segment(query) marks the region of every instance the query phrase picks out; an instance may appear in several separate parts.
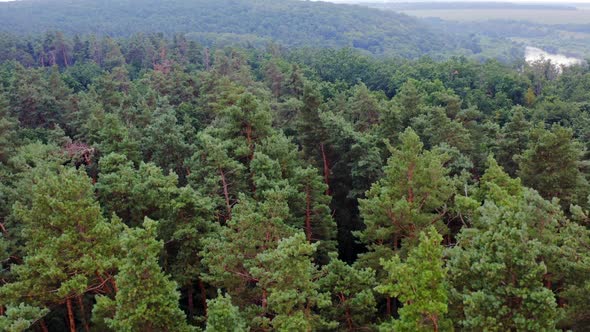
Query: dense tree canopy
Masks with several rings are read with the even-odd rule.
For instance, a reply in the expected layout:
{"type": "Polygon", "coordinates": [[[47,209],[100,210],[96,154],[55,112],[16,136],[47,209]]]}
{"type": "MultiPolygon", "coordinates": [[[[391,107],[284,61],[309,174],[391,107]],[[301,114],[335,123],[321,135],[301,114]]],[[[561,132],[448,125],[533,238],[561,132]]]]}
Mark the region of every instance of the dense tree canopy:
{"type": "MultiPolygon", "coordinates": [[[[590,314],[590,252],[588,162],[590,96],[587,92],[588,65],[557,69],[548,63],[542,77],[537,64],[485,62],[454,58],[438,62],[431,59],[373,58],[351,49],[283,49],[269,42],[266,48],[206,47],[184,34],[150,34],[157,24],[141,33],[119,39],[100,35],[69,36],[69,30],[31,37],[0,36],[0,42],[17,46],[1,49],[0,85],[0,329],[8,331],[375,331],[522,331],[587,330],[590,314]]],[[[312,12],[313,3],[300,3],[292,15],[312,12]]],[[[10,5],[22,14],[27,3],[10,5]]],[[[371,41],[363,36],[343,35],[339,29],[334,34],[371,41]]],[[[361,22],[364,14],[345,10],[361,22]]],[[[284,10],[282,2],[264,10],[284,10]]],[[[334,5],[318,4],[322,11],[334,5]]]]}

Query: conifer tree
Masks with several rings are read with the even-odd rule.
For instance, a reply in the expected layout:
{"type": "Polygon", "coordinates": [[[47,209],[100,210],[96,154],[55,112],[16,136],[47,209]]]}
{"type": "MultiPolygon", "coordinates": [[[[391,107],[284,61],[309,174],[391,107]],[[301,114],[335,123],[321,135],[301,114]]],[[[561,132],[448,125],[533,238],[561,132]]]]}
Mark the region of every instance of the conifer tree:
{"type": "Polygon", "coordinates": [[[509,121],[502,129],[500,138],[498,142],[498,146],[496,154],[496,158],[498,161],[504,168],[508,174],[515,176],[518,170],[518,163],[515,159],[524,152],[527,147],[529,140],[530,123],[526,120],[524,112],[521,108],[515,108],[509,121]]]}
{"type": "Polygon", "coordinates": [[[214,214],[215,210],[214,205],[211,199],[198,193],[190,187],[188,186],[179,189],[177,196],[172,199],[170,212],[168,217],[160,222],[160,235],[166,243],[166,263],[172,277],[186,292],[188,315],[189,320],[193,319],[195,312],[195,305],[193,301],[195,287],[197,286],[200,293],[200,301],[203,312],[207,315],[207,292],[204,284],[200,277],[204,270],[200,253],[203,248],[205,238],[211,233],[219,230],[214,223],[215,218],[214,214]]]}
{"type": "Polygon", "coordinates": [[[191,156],[191,148],[186,141],[180,125],[172,109],[168,106],[164,106],[155,110],[150,123],[142,132],[143,139],[141,144],[144,156],[144,160],[150,161],[162,168],[167,173],[170,171],[176,172],[179,177],[184,178],[186,174],[186,169],[184,165],[184,160],[191,156]]]}
{"type": "Polygon", "coordinates": [[[129,229],[123,234],[121,240],[125,256],[122,260],[116,279],[118,290],[114,299],[104,296],[97,297],[97,303],[94,310],[95,320],[103,319],[109,327],[115,331],[194,331],[194,328],[187,324],[185,315],[178,306],[180,296],[175,282],[171,281],[158,264],[158,257],[162,247],[162,242],[156,240],[157,223],[147,218],[143,224],[143,228],[129,229]]]}
{"type": "Polygon", "coordinates": [[[19,332],[27,330],[38,323],[50,310],[29,306],[22,303],[17,306],[9,306],[6,310],[4,314],[0,316],[0,330],[8,332],[19,332]]]}
{"type": "Polygon", "coordinates": [[[361,329],[370,329],[375,320],[376,308],[376,303],[373,291],[376,283],[375,278],[375,273],[372,269],[362,268],[358,268],[350,265],[336,257],[335,253],[330,254],[330,262],[322,267],[321,273],[322,277],[317,281],[321,290],[330,290],[331,296],[332,304],[321,309],[322,316],[331,321],[335,321],[339,323],[338,330],[342,330],[353,331],[361,329]]]}
{"type": "Polygon", "coordinates": [[[204,241],[204,248],[201,254],[203,258],[202,262],[208,268],[203,275],[203,279],[213,286],[224,289],[230,294],[242,309],[252,305],[260,305],[265,306],[267,302],[268,291],[256,286],[259,279],[252,275],[250,269],[259,263],[256,259],[257,255],[268,249],[275,249],[280,239],[293,235],[293,229],[285,224],[285,219],[289,216],[289,211],[284,193],[274,191],[267,194],[267,198],[262,202],[256,202],[242,194],[239,199],[239,203],[232,209],[232,218],[218,232],[210,234],[204,241]]]}
{"type": "Polygon", "coordinates": [[[549,199],[555,197],[559,198],[564,209],[568,209],[571,203],[585,206],[588,192],[588,184],[581,170],[581,164],[583,152],[581,144],[572,138],[572,130],[556,125],[549,130],[538,128],[532,131],[530,145],[519,159],[519,170],[518,174],[526,185],[536,189],[544,198],[549,199]]]}
{"type": "Polygon", "coordinates": [[[400,241],[406,250],[417,243],[419,232],[434,224],[439,231],[445,232],[446,227],[442,222],[447,210],[446,204],[454,192],[453,181],[447,176],[448,170],[443,166],[447,159],[445,155],[432,151],[424,151],[423,146],[418,137],[412,129],[408,129],[400,136],[401,146],[397,149],[391,149],[392,155],[384,169],[384,176],[372,186],[366,195],[366,199],[359,199],[361,214],[366,225],[365,229],[356,233],[360,240],[369,248],[370,252],[362,255],[364,260],[368,260],[370,265],[377,269],[378,259],[392,257],[394,251],[400,249],[400,241]]]}
{"type": "Polygon", "coordinates": [[[141,162],[137,170],[124,155],[113,153],[104,157],[99,161],[100,177],[96,185],[98,196],[104,208],[109,214],[113,213],[122,218],[124,222],[130,225],[139,225],[145,216],[161,219],[167,218],[170,211],[170,202],[177,193],[178,178],[176,174],[164,175],[161,169],[152,163],[145,163],[141,162]]]}
{"type": "Polygon", "coordinates": [[[488,202],[478,210],[476,217],[478,227],[463,229],[458,237],[459,244],[451,253],[450,269],[454,287],[453,294],[464,315],[458,322],[462,328],[477,330],[489,330],[554,331],[559,311],[552,291],[543,285],[543,278],[547,271],[547,266],[543,259],[543,243],[534,237],[529,226],[522,221],[523,212],[510,207],[496,206],[493,202],[488,202]]]}
{"type": "Polygon", "coordinates": [[[231,142],[217,138],[205,132],[197,134],[197,150],[191,159],[187,163],[190,169],[189,182],[192,186],[200,191],[205,195],[212,197],[218,206],[219,214],[222,221],[231,219],[232,208],[236,201],[238,193],[247,189],[244,179],[245,166],[237,160],[233,159],[229,153],[232,149],[231,142]]]}
{"type": "Polygon", "coordinates": [[[433,226],[425,232],[420,232],[420,244],[410,250],[407,259],[403,263],[397,255],[388,260],[382,258],[381,263],[388,274],[387,281],[382,283],[375,289],[379,292],[397,298],[404,304],[399,311],[399,319],[393,320],[380,325],[380,331],[452,331],[452,322],[445,317],[448,311],[447,298],[446,268],[443,267],[443,249],[441,245],[442,237],[433,226]]]}
{"type": "Polygon", "coordinates": [[[5,99],[4,94],[0,93],[0,163],[6,164],[9,158],[14,151],[17,142],[16,131],[18,122],[9,112],[8,101],[5,99]]]}
{"type": "Polygon", "coordinates": [[[0,291],[4,303],[25,303],[38,306],[66,305],[70,331],[76,331],[76,320],[73,307],[84,294],[102,292],[108,293],[113,291],[114,282],[111,277],[120,257],[118,237],[122,225],[117,218],[109,222],[102,217],[99,205],[95,200],[92,185],[89,178],[81,171],[69,168],[61,167],[56,172],[52,170],[40,171],[35,177],[30,204],[19,203],[15,207],[15,215],[23,223],[22,234],[26,241],[24,263],[12,268],[15,281],[3,286],[0,291]]]}
{"type": "Polygon", "coordinates": [[[316,308],[321,308],[330,305],[329,294],[322,292],[315,280],[319,273],[318,269],[312,261],[312,257],[317,249],[317,244],[310,244],[303,233],[299,232],[292,236],[281,240],[276,248],[267,250],[257,255],[256,259],[258,263],[250,268],[252,275],[257,278],[259,287],[268,292],[267,302],[268,306],[266,309],[272,318],[270,322],[273,329],[279,331],[313,331],[325,327],[335,326],[334,322],[327,322],[319,315],[315,313],[316,308]]]}
{"type": "Polygon", "coordinates": [[[207,324],[205,332],[244,332],[248,331],[247,326],[244,320],[240,315],[239,308],[233,305],[231,301],[231,296],[227,294],[223,295],[219,292],[217,298],[207,301],[208,307],[209,309],[207,317],[207,324]]]}
{"type": "Polygon", "coordinates": [[[419,90],[418,81],[410,79],[404,83],[395,97],[394,101],[399,108],[400,109],[399,116],[402,128],[404,128],[410,125],[412,119],[422,113],[422,109],[424,101],[424,97],[422,91],[419,90]]]}

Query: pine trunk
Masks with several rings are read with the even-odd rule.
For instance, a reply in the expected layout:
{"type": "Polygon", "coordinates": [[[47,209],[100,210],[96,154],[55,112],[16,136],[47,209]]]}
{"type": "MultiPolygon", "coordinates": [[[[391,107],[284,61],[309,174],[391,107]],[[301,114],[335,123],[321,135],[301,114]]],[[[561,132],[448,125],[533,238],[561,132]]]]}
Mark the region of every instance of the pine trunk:
{"type": "Polygon", "coordinates": [[[392,313],[392,301],[391,297],[387,297],[386,315],[387,317],[391,317],[392,313]]]}
{"type": "Polygon", "coordinates": [[[305,226],[305,230],[307,239],[311,244],[312,239],[312,235],[311,214],[311,200],[310,189],[308,185],[306,188],[306,213],[305,226]]]}
{"type": "Polygon", "coordinates": [[[66,301],[67,310],[69,327],[70,332],[76,332],[76,327],[75,320],[72,303],[70,298],[69,297],[66,301]]]}
{"type": "Polygon", "coordinates": [[[89,325],[87,320],[86,317],[86,313],[85,308],[82,297],[80,294],[78,297],[77,295],[77,300],[81,314],[81,316],[85,331],[88,332],[90,331],[89,325]]]}
{"type": "Polygon", "coordinates": [[[326,193],[326,195],[330,195],[330,186],[329,175],[330,171],[328,159],[326,155],[325,149],[323,143],[320,143],[320,147],[322,155],[323,164],[324,180],[327,186],[326,193]]]}
{"type": "Polygon", "coordinates": [[[188,312],[188,320],[191,321],[194,315],[194,311],[193,292],[193,286],[192,282],[189,282],[187,289],[188,312]]]}
{"type": "Polygon", "coordinates": [[[225,200],[227,213],[227,220],[231,219],[231,207],[229,194],[228,185],[226,179],[225,174],[222,168],[220,166],[219,170],[221,178],[225,200]]]}
{"type": "Polygon", "coordinates": [[[204,312],[204,316],[207,317],[207,298],[206,289],[203,282],[199,278],[199,281],[198,282],[201,295],[201,299],[204,312]]]}
{"type": "Polygon", "coordinates": [[[45,319],[41,319],[40,324],[40,325],[42,332],[49,332],[48,328],[46,324],[45,319]]]}

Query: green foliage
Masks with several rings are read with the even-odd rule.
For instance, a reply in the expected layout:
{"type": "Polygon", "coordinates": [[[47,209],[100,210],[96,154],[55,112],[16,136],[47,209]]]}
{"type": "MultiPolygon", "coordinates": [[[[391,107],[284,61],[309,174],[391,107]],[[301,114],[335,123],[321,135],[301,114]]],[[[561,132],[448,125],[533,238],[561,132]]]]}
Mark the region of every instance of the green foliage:
{"type": "Polygon", "coordinates": [[[206,332],[243,332],[247,331],[246,324],[241,316],[238,308],[232,304],[231,297],[227,294],[223,295],[219,292],[217,298],[207,301],[208,305],[208,311],[206,332]]]}
{"type": "Polygon", "coordinates": [[[255,257],[265,250],[276,248],[280,239],[293,234],[293,230],[283,222],[288,215],[288,208],[286,204],[284,194],[276,191],[262,203],[258,203],[241,195],[239,203],[232,209],[232,219],[216,233],[212,234],[204,240],[203,261],[207,269],[203,276],[204,280],[217,287],[225,289],[241,305],[256,303],[261,303],[262,291],[259,287],[247,287],[257,280],[250,271],[258,262],[255,257]],[[226,253],[220,256],[221,252],[226,253]]]}
{"type": "Polygon", "coordinates": [[[568,209],[570,204],[585,205],[588,189],[588,184],[581,171],[581,161],[583,149],[579,143],[573,139],[571,130],[555,125],[550,131],[540,128],[531,131],[531,142],[528,149],[524,151],[519,161],[519,175],[522,179],[524,184],[537,190],[544,198],[549,199],[555,197],[559,198],[563,207],[568,209]]]}
{"type": "Polygon", "coordinates": [[[118,291],[114,299],[101,296],[97,298],[97,303],[94,310],[95,319],[103,319],[110,328],[116,331],[159,330],[182,331],[191,331],[195,330],[186,323],[186,315],[178,308],[179,294],[176,288],[176,284],[165,275],[158,264],[157,259],[163,244],[155,239],[157,223],[146,218],[142,228],[130,229],[126,230],[121,240],[125,256],[122,260],[116,279],[118,291]],[[114,313],[112,316],[107,315],[114,313]]]}
{"type": "Polygon", "coordinates": [[[317,248],[317,244],[309,244],[303,233],[297,233],[291,237],[280,240],[277,248],[265,251],[257,255],[256,260],[260,263],[250,269],[253,276],[258,280],[258,284],[269,296],[262,301],[267,301],[268,310],[272,315],[271,326],[278,331],[312,331],[324,326],[335,325],[331,322],[326,322],[321,316],[314,313],[316,308],[326,307],[331,304],[328,294],[320,290],[315,280],[320,272],[311,260],[317,248]]]}
{"type": "MultiPolygon", "coordinates": [[[[308,49],[304,45],[351,46],[377,54],[414,53],[406,45],[424,37],[419,29],[398,41],[391,22],[381,22],[382,17],[402,19],[396,14],[315,2],[217,2],[173,0],[163,12],[161,4],[149,3],[108,16],[113,23],[112,37],[68,36],[56,31],[29,37],[0,34],[0,300],[0,329],[164,331],[211,330],[317,331],[332,330],[486,330],[583,331],[588,326],[590,289],[586,276],[590,273],[587,148],[590,141],[589,67],[558,68],[548,63],[475,62],[462,57],[439,61],[429,59],[374,58],[355,49],[308,49]],[[124,22],[147,32],[120,39],[120,18],[141,14],[143,23],[124,22]],[[147,33],[163,25],[156,20],[173,15],[162,33],[147,33]],[[231,41],[252,41],[245,49],[235,48],[231,41]],[[444,267],[441,237],[448,249],[444,267]],[[276,28],[276,11],[282,27],[299,27],[295,29],[276,28]],[[186,35],[173,29],[187,25],[186,35]],[[144,29],[146,16],[150,16],[150,29],[144,29]],[[225,18],[210,21],[213,12],[225,18]],[[263,21],[238,19],[265,17],[263,21]]],[[[73,13],[81,8],[58,2],[42,13],[49,19],[66,5],[73,13]]],[[[486,40],[472,35],[463,47],[476,50],[486,40]]],[[[69,31],[78,16],[68,15],[59,28],[69,31]]],[[[108,10],[131,7],[133,0],[108,4],[108,10]]],[[[19,13],[27,2],[5,4],[19,13]]],[[[98,17],[105,7],[101,2],[91,15],[98,17]]],[[[420,47],[441,49],[424,39],[420,47]]]]}
{"type": "MultiPolygon", "coordinates": [[[[133,0],[103,3],[91,0],[86,0],[83,7],[73,6],[66,2],[58,2],[51,5],[39,4],[39,12],[28,11],[26,6],[3,6],[1,20],[11,27],[9,31],[20,33],[33,33],[59,28],[66,29],[68,33],[88,34],[100,30],[107,35],[126,36],[135,33],[150,33],[161,32],[169,34],[180,32],[190,32],[189,38],[209,42],[212,38],[222,41],[224,37],[234,36],[233,45],[240,42],[254,44],[266,39],[273,39],[289,46],[334,47],[338,48],[352,46],[376,54],[396,54],[406,56],[418,56],[423,53],[449,49],[443,37],[415,19],[392,12],[362,7],[350,7],[326,3],[288,1],[279,3],[266,0],[254,3],[246,1],[224,1],[213,3],[203,0],[195,1],[175,0],[164,7],[158,2],[142,3],[133,0]],[[32,21],[38,22],[34,27],[22,23],[32,21]],[[211,20],[215,13],[224,19],[211,20]],[[59,20],[67,11],[68,15],[66,20],[59,20]],[[129,10],[142,7],[141,13],[129,10]],[[149,22],[143,21],[143,17],[150,17],[149,22]],[[94,8],[90,12],[82,8],[94,8]],[[91,28],[85,22],[93,22],[91,28]],[[265,24],[258,24],[263,19],[265,24]]],[[[102,50],[107,68],[112,68],[120,64],[121,55],[114,47],[106,47],[102,50]]]]}
{"type": "Polygon", "coordinates": [[[357,233],[361,241],[367,245],[371,252],[364,254],[362,259],[369,260],[375,269],[378,259],[391,257],[394,251],[398,250],[402,241],[402,247],[406,251],[417,243],[419,233],[431,225],[435,225],[442,233],[446,231],[442,219],[446,213],[446,205],[454,192],[453,181],[447,176],[448,170],[443,166],[448,157],[434,151],[424,151],[423,146],[418,137],[412,129],[407,129],[400,137],[401,144],[399,148],[391,150],[392,155],[384,169],[384,176],[372,186],[366,195],[366,199],[359,199],[361,214],[366,225],[366,229],[357,233]]]}
{"type": "Polygon", "coordinates": [[[170,202],[176,194],[178,178],[175,174],[164,175],[161,169],[153,164],[141,162],[138,169],[134,167],[132,162],[127,160],[125,155],[112,153],[100,159],[99,164],[101,176],[96,184],[98,196],[108,215],[113,213],[122,218],[125,223],[134,226],[140,224],[145,216],[153,218],[165,218],[170,210],[170,202]]]}
{"type": "Polygon", "coordinates": [[[390,330],[399,331],[436,331],[440,330],[447,331],[452,330],[452,322],[445,317],[448,311],[447,300],[447,284],[446,279],[447,269],[443,267],[443,248],[440,244],[442,237],[435,228],[431,227],[425,232],[420,232],[420,241],[417,247],[411,249],[405,262],[401,261],[398,255],[389,260],[381,259],[381,263],[388,274],[387,281],[376,287],[378,292],[397,298],[404,304],[399,311],[400,318],[391,322],[387,322],[380,326],[380,330],[386,331],[390,330]]]}
{"type": "Polygon", "coordinates": [[[346,329],[350,331],[356,329],[371,328],[375,318],[376,312],[376,303],[372,289],[376,283],[375,278],[375,272],[370,269],[361,269],[351,266],[335,257],[334,253],[330,258],[330,262],[322,267],[321,277],[318,281],[320,289],[330,290],[331,294],[332,304],[321,309],[322,315],[330,320],[339,322],[338,329],[342,330],[346,329]]]}
{"type": "Polygon", "coordinates": [[[463,328],[479,330],[501,330],[514,329],[526,331],[554,330],[559,313],[553,293],[542,284],[543,276],[547,271],[547,266],[542,260],[542,243],[531,235],[529,226],[521,221],[522,212],[506,207],[499,207],[490,202],[485,204],[478,212],[477,216],[480,227],[472,229],[464,229],[459,237],[459,246],[452,250],[450,268],[455,295],[464,315],[458,322],[463,328]]]}
{"type": "Polygon", "coordinates": [[[22,223],[22,236],[26,241],[23,263],[12,267],[15,281],[3,286],[1,290],[2,297],[6,303],[18,303],[25,301],[29,304],[55,305],[61,303],[64,299],[94,291],[104,290],[101,275],[106,277],[117,266],[120,252],[117,236],[122,226],[119,219],[114,218],[109,222],[101,215],[100,208],[94,197],[92,185],[89,178],[82,172],[71,168],[61,167],[55,171],[41,171],[35,174],[30,203],[16,203],[14,211],[15,215],[22,223]]]}
{"type": "Polygon", "coordinates": [[[7,307],[5,315],[0,316],[0,329],[7,332],[20,332],[28,329],[50,311],[50,310],[29,306],[22,303],[17,306],[7,307]]]}

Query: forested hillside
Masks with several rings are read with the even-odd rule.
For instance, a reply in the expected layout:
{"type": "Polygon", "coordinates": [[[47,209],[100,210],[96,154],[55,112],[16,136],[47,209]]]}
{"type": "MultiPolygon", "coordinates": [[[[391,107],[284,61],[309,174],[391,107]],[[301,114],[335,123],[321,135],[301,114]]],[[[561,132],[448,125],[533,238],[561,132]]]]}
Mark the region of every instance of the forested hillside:
{"type": "Polygon", "coordinates": [[[96,34],[117,37],[127,37],[135,33],[188,33],[189,38],[205,42],[225,42],[259,45],[263,45],[272,40],[289,47],[354,47],[375,54],[401,55],[407,57],[418,57],[428,53],[439,54],[453,50],[458,44],[451,36],[441,34],[415,19],[405,15],[357,6],[337,5],[328,3],[293,0],[221,0],[217,1],[201,0],[81,0],[77,1],[57,0],[0,2],[0,31],[24,34],[41,34],[48,30],[61,31],[67,34],[96,34]]]}
{"type": "Polygon", "coordinates": [[[495,61],[479,63],[456,57],[443,62],[370,57],[348,48],[288,51],[271,44],[265,49],[207,48],[180,35],[140,34],[117,40],[104,36],[71,37],[59,32],[46,34],[41,45],[29,44],[26,37],[5,36],[2,42],[20,45],[4,49],[0,72],[0,255],[3,266],[0,291],[0,331],[416,331],[525,331],[588,330],[590,312],[589,162],[586,151],[590,141],[590,69],[583,65],[559,70],[547,63],[506,65],[495,61]]]}

